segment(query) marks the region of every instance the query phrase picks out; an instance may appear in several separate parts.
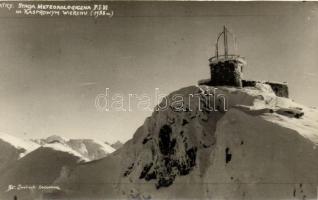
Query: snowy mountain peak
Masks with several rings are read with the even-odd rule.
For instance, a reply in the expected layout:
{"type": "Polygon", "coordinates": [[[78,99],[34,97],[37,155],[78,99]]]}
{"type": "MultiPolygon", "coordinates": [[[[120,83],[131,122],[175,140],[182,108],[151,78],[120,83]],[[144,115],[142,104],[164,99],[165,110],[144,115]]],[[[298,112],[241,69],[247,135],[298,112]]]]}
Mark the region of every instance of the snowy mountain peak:
{"type": "Polygon", "coordinates": [[[51,136],[50,136],[45,139],[44,139],[46,143],[59,143],[64,144],[68,141],[70,140],[66,138],[58,135],[53,135],[51,136]]]}
{"type": "MultiPolygon", "coordinates": [[[[135,180],[135,182],[140,182],[140,180],[156,182],[156,188],[167,187],[173,184],[178,178],[194,173],[200,176],[205,176],[205,172],[209,169],[211,164],[207,156],[214,152],[217,140],[220,123],[225,118],[229,118],[236,113],[243,113],[238,115],[246,115],[261,119],[258,123],[266,123],[270,122],[283,127],[297,131],[299,135],[311,141],[313,146],[317,141],[318,135],[317,110],[300,105],[287,98],[277,96],[267,84],[259,83],[254,87],[237,88],[231,87],[191,86],[174,92],[167,96],[166,100],[157,106],[154,113],[145,122],[143,126],[138,129],[133,138],[123,147],[126,160],[122,160],[124,180],[135,180]],[[176,95],[180,100],[176,103],[176,95]],[[168,106],[165,107],[166,102],[168,106]]],[[[228,156],[225,160],[230,160],[232,155],[231,150],[228,146],[224,153],[228,156]]],[[[235,123],[234,117],[229,123],[235,123]]],[[[244,140],[240,141],[244,145],[244,140]]]]}

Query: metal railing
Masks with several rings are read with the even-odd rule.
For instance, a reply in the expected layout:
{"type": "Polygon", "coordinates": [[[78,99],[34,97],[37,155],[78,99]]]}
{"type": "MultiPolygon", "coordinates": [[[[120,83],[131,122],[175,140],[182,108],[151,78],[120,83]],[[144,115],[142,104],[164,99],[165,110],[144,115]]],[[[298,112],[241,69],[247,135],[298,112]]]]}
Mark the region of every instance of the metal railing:
{"type": "Polygon", "coordinates": [[[209,61],[210,63],[213,62],[227,60],[231,60],[240,59],[245,60],[245,58],[238,55],[234,55],[235,54],[231,55],[221,55],[215,56],[210,58],[209,61]]]}

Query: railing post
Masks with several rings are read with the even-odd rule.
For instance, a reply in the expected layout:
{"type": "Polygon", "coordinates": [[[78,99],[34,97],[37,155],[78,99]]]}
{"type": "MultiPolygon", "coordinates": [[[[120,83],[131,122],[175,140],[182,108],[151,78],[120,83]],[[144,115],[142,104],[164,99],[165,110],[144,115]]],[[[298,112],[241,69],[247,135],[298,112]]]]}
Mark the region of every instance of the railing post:
{"type": "Polygon", "coordinates": [[[216,43],[216,57],[218,60],[218,43],[216,43]]]}
{"type": "Polygon", "coordinates": [[[224,27],[224,31],[223,29],[224,35],[224,54],[226,60],[228,57],[228,51],[227,36],[227,30],[225,26],[224,27]]]}

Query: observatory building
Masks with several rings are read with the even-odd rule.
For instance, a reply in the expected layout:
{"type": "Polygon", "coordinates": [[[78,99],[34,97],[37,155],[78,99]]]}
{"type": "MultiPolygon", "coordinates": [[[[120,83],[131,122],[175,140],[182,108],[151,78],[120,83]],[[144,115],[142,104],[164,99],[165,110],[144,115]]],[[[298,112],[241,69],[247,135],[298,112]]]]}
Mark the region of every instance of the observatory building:
{"type": "Polygon", "coordinates": [[[218,35],[215,48],[215,56],[210,58],[209,62],[211,74],[211,78],[210,85],[217,86],[222,85],[231,86],[242,87],[242,83],[243,69],[246,65],[245,59],[236,54],[237,48],[235,36],[230,33],[224,25],[222,32],[218,35]],[[233,45],[229,49],[229,43],[228,39],[229,35],[231,37],[233,45]],[[222,53],[222,46],[224,51],[222,53]],[[223,45],[222,44],[223,41],[223,45]]]}
{"type": "Polygon", "coordinates": [[[277,96],[284,97],[288,98],[288,87],[286,83],[274,82],[266,81],[244,80],[243,77],[243,71],[247,65],[245,58],[240,56],[237,52],[237,44],[236,37],[224,26],[222,32],[218,34],[215,46],[215,55],[209,59],[210,73],[210,79],[205,79],[198,82],[199,85],[218,86],[229,86],[241,88],[244,87],[255,87],[257,83],[264,83],[270,85],[273,90],[277,96]]]}

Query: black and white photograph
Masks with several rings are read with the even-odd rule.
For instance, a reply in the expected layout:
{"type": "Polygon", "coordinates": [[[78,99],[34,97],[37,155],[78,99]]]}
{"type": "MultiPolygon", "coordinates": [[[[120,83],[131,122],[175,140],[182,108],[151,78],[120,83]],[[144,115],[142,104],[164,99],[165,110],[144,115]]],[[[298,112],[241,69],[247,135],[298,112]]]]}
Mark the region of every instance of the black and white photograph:
{"type": "Polygon", "coordinates": [[[210,200],[318,200],[318,2],[299,1],[86,1],[0,1],[0,200],[210,200]]]}

